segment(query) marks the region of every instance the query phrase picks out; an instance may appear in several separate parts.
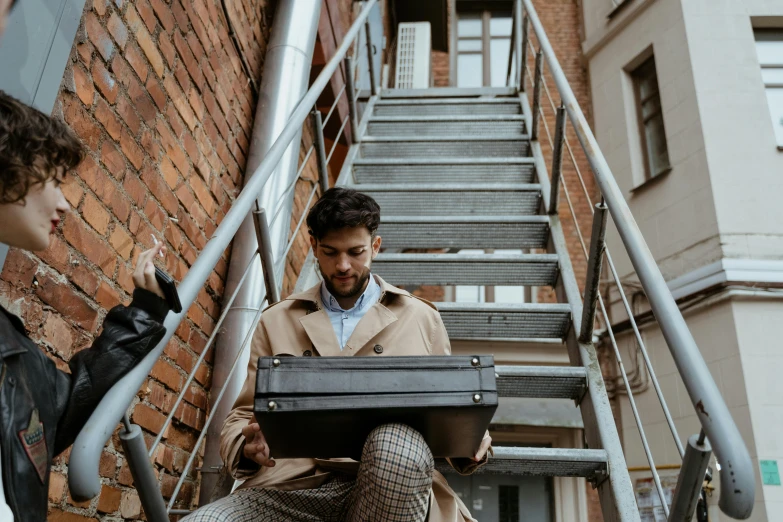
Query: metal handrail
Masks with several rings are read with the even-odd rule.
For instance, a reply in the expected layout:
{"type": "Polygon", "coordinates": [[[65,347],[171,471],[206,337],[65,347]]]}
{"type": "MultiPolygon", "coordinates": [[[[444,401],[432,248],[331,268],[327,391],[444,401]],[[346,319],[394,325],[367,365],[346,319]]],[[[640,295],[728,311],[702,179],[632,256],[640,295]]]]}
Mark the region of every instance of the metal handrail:
{"type": "Polygon", "coordinates": [[[69,461],[69,487],[74,499],[90,499],[100,492],[99,463],[103,449],[171,337],[182,320],[247,215],[251,212],[262,189],[271,176],[284,153],[301,128],[318,98],[337,69],[368,18],[370,11],[379,0],[368,0],[336,51],[292,113],[286,125],[208,242],[178,287],[183,310],[180,314],[169,313],[164,322],[166,331],[162,340],[138,365],[109,390],[77,437],[69,461]]]}
{"type": "MultiPolygon", "coordinates": [[[[652,255],[570,86],[548,38],[531,0],[517,0],[517,4],[522,3],[567,113],[587,159],[594,173],[595,179],[608,207],[623,243],[657,320],[701,424],[723,469],[721,476],[721,494],[719,504],[722,511],[731,517],[743,519],[749,517],[753,507],[755,492],[754,468],[748,450],[693,337],[652,255]]],[[[515,49],[522,55],[522,45],[516,44],[515,49]]]]}

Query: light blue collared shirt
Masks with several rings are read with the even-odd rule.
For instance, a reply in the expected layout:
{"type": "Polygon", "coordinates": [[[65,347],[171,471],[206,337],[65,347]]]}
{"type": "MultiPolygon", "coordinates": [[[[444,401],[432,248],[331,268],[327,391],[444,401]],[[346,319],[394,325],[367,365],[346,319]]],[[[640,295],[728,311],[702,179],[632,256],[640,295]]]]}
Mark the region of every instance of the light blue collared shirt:
{"type": "Polygon", "coordinates": [[[379,299],[381,295],[381,289],[375,278],[371,274],[366,289],[350,310],[343,310],[337,301],[327,289],[325,283],[322,282],[320,291],[321,301],[333,327],[339,344],[342,350],[361,319],[367,312],[379,299]]]}

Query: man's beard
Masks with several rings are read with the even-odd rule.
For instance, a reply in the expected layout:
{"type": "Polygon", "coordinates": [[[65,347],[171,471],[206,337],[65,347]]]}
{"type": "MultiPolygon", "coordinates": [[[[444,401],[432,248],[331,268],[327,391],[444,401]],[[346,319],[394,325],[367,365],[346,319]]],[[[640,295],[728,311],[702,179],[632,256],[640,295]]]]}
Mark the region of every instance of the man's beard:
{"type": "Polygon", "coordinates": [[[319,269],[327,289],[331,295],[341,298],[349,298],[357,296],[363,291],[366,283],[368,282],[371,275],[370,267],[364,267],[355,284],[345,291],[338,291],[332,283],[331,279],[324,274],[319,265],[319,269]]]}

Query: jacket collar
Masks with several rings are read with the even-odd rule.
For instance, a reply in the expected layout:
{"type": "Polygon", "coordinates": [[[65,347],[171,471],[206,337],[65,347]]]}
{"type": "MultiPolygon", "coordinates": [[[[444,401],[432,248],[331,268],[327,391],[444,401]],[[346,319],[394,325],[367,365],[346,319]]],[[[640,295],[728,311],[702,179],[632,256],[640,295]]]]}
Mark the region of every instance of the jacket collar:
{"type": "Polygon", "coordinates": [[[397,321],[396,315],[383,304],[387,294],[400,295],[409,295],[406,291],[393,286],[387,283],[379,276],[373,275],[381,288],[381,296],[378,302],[370,308],[359,322],[343,349],[341,350],[333,327],[326,312],[321,306],[320,289],[321,283],[303,292],[289,296],[286,300],[310,302],[317,310],[312,313],[302,316],[299,320],[313,345],[321,356],[352,356],[374,337],[389,325],[397,321]]]}
{"type": "Polygon", "coordinates": [[[20,342],[19,336],[12,334],[11,329],[16,330],[23,338],[28,338],[27,334],[21,319],[7,311],[4,307],[0,306],[0,358],[4,359],[9,356],[21,354],[27,352],[27,348],[24,342],[20,342]]]}

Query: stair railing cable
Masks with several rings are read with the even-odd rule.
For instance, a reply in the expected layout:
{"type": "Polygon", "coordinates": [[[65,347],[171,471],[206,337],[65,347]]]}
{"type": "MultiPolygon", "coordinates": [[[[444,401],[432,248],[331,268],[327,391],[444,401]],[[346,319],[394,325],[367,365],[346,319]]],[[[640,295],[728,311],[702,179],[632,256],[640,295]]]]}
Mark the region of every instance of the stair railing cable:
{"type": "MultiPolygon", "coordinates": [[[[652,256],[573,93],[540,21],[531,0],[515,0],[514,26],[520,23],[520,12],[524,6],[524,29],[530,23],[571,123],[594,174],[595,180],[611,215],[654,314],[696,411],[697,416],[724,471],[721,475],[720,509],[734,518],[747,518],[752,511],[755,487],[754,468],[747,449],[736,425],[706,365],[697,345],[652,256]]],[[[525,63],[518,73],[522,78],[520,89],[524,88],[524,78],[528,38],[520,45],[518,35],[513,40],[513,48],[525,63]]],[[[611,256],[607,254],[609,266],[625,307],[633,322],[633,316],[611,256]]],[[[561,180],[585,256],[587,251],[564,180],[561,180]]],[[[610,337],[630,398],[631,392],[614,336],[610,329],[610,337]]],[[[682,456],[683,449],[667,407],[662,403],[668,423],[682,456]]],[[[652,368],[644,342],[639,342],[648,372],[652,368]]],[[[609,317],[599,292],[598,299],[604,319],[609,317]]],[[[653,378],[656,394],[663,400],[657,378],[653,378]]],[[[589,202],[590,197],[579,171],[580,180],[589,202]]],[[[633,327],[638,342],[641,338],[638,327],[633,327]]],[[[576,164],[572,149],[567,145],[572,161],[576,164]]],[[[658,494],[662,495],[659,481],[655,480],[658,494]]],[[[661,501],[664,508],[668,511],[667,502],[661,501]]],[[[555,105],[549,92],[550,104],[555,105]]],[[[634,400],[631,409],[636,410],[634,400]]]]}
{"type": "MultiPolygon", "coordinates": [[[[321,93],[341,64],[367,22],[369,14],[379,0],[367,0],[341,44],[293,111],[286,125],[229,210],[177,288],[184,309],[180,314],[169,313],[164,322],[166,331],[162,340],[138,365],[109,390],[78,436],[72,450],[69,465],[69,484],[72,496],[76,499],[89,499],[100,493],[99,462],[104,446],[122,420],[128,421],[126,426],[139,431],[127,418],[127,410],[175,331],[193,303],[247,215],[261,216],[265,225],[264,209],[257,209],[257,199],[292,140],[297,135],[321,93]]],[[[155,522],[167,521],[178,494],[173,494],[167,507],[155,509],[163,500],[160,491],[160,479],[154,476],[149,458],[158,448],[163,435],[159,435],[149,453],[142,440],[139,446],[144,455],[126,455],[148,520],[155,522]],[[141,480],[136,480],[132,462],[141,464],[141,480]],[[147,493],[154,491],[156,498],[142,497],[142,489],[147,493]]],[[[195,459],[204,436],[204,430],[195,446],[186,469],[181,476],[176,489],[178,493],[195,459]]],[[[274,275],[274,262],[261,252],[252,257],[251,264],[255,262],[256,256],[262,259],[266,274],[274,275]]],[[[216,325],[197,364],[202,364],[220,326],[216,325]]],[[[195,374],[195,369],[190,374],[176,404],[180,405],[195,374]]],[[[276,288],[267,288],[267,295],[279,294],[276,288]]],[[[252,328],[245,339],[244,349],[252,336],[252,328]]],[[[165,421],[166,428],[172,424],[171,414],[165,421]]],[[[219,325],[230,306],[225,306],[219,325]]],[[[374,67],[368,55],[370,68],[374,67]]],[[[237,295],[233,293],[228,303],[237,295]]],[[[345,118],[341,128],[345,130],[345,118]]],[[[261,318],[259,313],[254,324],[261,318]]],[[[211,422],[211,414],[206,421],[211,422]]],[[[246,279],[247,269],[242,280],[246,279]]]]}

